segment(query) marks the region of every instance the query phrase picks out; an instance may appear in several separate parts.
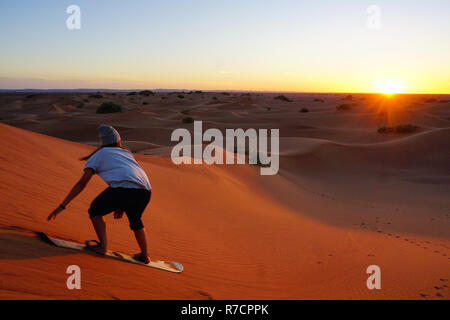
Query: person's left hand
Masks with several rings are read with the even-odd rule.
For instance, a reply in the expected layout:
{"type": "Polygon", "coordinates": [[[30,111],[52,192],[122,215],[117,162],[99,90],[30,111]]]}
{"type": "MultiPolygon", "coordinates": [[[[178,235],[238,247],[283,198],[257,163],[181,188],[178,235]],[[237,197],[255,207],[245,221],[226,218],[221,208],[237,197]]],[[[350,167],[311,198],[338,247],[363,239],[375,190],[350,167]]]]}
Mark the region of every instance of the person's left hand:
{"type": "Polygon", "coordinates": [[[119,209],[115,211],[114,214],[114,218],[117,219],[121,219],[123,215],[124,211],[121,209],[119,209]]]}
{"type": "Polygon", "coordinates": [[[64,209],[60,207],[57,207],[56,209],[51,212],[47,218],[47,221],[49,221],[53,219],[56,219],[56,216],[64,209]]]}

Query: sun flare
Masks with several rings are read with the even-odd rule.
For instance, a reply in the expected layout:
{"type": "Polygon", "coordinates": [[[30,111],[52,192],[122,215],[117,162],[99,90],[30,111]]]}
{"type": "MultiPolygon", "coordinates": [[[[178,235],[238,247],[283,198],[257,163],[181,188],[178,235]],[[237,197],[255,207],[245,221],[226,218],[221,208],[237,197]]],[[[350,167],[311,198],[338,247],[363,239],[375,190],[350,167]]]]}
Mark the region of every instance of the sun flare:
{"type": "Polygon", "coordinates": [[[376,82],[374,86],[375,92],[381,93],[389,95],[404,92],[406,87],[405,83],[395,80],[381,80],[376,82]]]}

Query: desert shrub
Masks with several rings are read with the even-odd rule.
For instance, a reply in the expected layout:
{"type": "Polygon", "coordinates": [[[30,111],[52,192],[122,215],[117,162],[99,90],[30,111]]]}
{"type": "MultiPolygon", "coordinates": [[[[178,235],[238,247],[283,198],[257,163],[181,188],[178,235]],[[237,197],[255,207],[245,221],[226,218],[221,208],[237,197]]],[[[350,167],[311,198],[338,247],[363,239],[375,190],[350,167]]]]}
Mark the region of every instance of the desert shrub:
{"type": "Polygon", "coordinates": [[[219,99],[215,96],[211,98],[213,99],[211,100],[217,100],[219,99]]]}
{"type": "Polygon", "coordinates": [[[249,96],[250,98],[251,94],[249,93],[242,93],[241,96],[249,96]]]}
{"type": "Polygon", "coordinates": [[[305,113],[309,112],[309,109],[305,108],[302,108],[300,111],[300,112],[305,113]]]}
{"type": "Polygon", "coordinates": [[[184,99],[184,95],[181,95],[181,94],[177,96],[179,99],[184,99]]]}
{"type": "Polygon", "coordinates": [[[321,103],[326,102],[324,100],[319,98],[315,98],[314,101],[315,102],[323,102],[321,103]]]}
{"type": "Polygon", "coordinates": [[[384,126],[380,127],[379,127],[377,131],[379,133],[393,133],[394,131],[394,127],[384,126]]]}
{"type": "Polygon", "coordinates": [[[148,96],[152,94],[153,94],[153,92],[149,90],[142,90],[144,91],[140,91],[139,94],[139,95],[143,95],[148,96]]]}
{"type": "Polygon", "coordinates": [[[402,125],[402,124],[395,127],[395,132],[398,133],[412,133],[418,130],[419,128],[418,126],[411,124],[406,124],[402,125]]]}
{"type": "Polygon", "coordinates": [[[145,105],[148,105],[148,102],[144,102],[141,104],[145,105]]]}
{"type": "Polygon", "coordinates": [[[270,111],[271,111],[271,107],[267,107],[267,110],[270,111]]]}
{"type": "Polygon", "coordinates": [[[77,107],[75,108],[83,108],[84,106],[84,104],[85,103],[81,102],[75,106],[77,107]]]}
{"type": "Polygon", "coordinates": [[[97,94],[93,94],[89,95],[89,99],[90,98],[100,99],[104,97],[99,93],[95,93],[97,94]]]}
{"type": "Polygon", "coordinates": [[[194,121],[194,119],[193,118],[188,116],[188,117],[183,118],[182,122],[185,123],[193,123],[194,121]]]}
{"type": "Polygon", "coordinates": [[[347,101],[353,100],[353,96],[351,95],[348,95],[342,99],[345,100],[349,100],[347,101]]]}
{"type": "Polygon", "coordinates": [[[37,96],[36,94],[30,94],[25,97],[28,99],[29,99],[33,98],[37,96]]]}
{"type": "Polygon", "coordinates": [[[230,96],[230,93],[226,92],[222,92],[222,95],[229,96],[230,96]]]}
{"type": "Polygon", "coordinates": [[[126,94],[128,95],[126,96],[132,96],[137,94],[137,92],[130,92],[126,94]]]}
{"type": "Polygon", "coordinates": [[[87,99],[83,99],[84,102],[88,103],[90,101],[87,99]]]}
{"type": "Polygon", "coordinates": [[[287,102],[291,102],[293,100],[291,100],[285,96],[283,95],[279,95],[273,98],[276,99],[287,102]]]}
{"type": "Polygon", "coordinates": [[[190,110],[188,109],[181,111],[181,113],[186,115],[189,114],[190,110]]]}
{"type": "Polygon", "coordinates": [[[433,103],[437,101],[435,98],[429,98],[424,101],[428,103],[433,103]]]}
{"type": "Polygon", "coordinates": [[[336,109],[342,111],[349,110],[351,109],[353,105],[351,104],[342,104],[338,106],[337,105],[336,109]]]}
{"type": "Polygon", "coordinates": [[[96,113],[98,114],[109,113],[122,112],[122,110],[121,105],[111,102],[104,102],[97,108],[96,113]]]}
{"type": "Polygon", "coordinates": [[[383,126],[379,128],[378,129],[378,133],[412,133],[418,130],[419,128],[418,126],[411,124],[398,124],[400,125],[392,126],[383,126]]]}
{"type": "Polygon", "coordinates": [[[203,92],[199,90],[197,90],[193,93],[198,94],[202,94],[203,92]]]}

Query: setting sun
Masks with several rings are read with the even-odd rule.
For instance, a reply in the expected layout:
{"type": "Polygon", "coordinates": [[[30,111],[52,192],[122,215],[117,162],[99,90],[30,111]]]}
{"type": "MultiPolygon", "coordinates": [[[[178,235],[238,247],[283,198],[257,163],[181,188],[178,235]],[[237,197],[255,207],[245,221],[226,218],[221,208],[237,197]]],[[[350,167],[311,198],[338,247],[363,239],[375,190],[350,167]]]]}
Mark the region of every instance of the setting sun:
{"type": "Polygon", "coordinates": [[[380,80],[375,83],[374,88],[375,92],[387,94],[391,94],[400,93],[404,92],[406,86],[403,82],[395,80],[380,80]]]}

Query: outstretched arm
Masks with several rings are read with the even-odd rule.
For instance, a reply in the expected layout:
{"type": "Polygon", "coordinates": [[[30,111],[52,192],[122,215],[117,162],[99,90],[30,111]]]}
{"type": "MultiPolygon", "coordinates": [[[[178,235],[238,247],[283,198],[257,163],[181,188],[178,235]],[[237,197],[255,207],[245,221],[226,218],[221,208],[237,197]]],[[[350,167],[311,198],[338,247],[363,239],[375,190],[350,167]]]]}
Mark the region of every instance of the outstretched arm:
{"type": "Polygon", "coordinates": [[[83,176],[80,179],[74,186],[61,204],[48,216],[47,220],[55,219],[56,217],[70,202],[72,200],[84,189],[94,173],[93,169],[89,168],[85,168],[83,176]]]}

